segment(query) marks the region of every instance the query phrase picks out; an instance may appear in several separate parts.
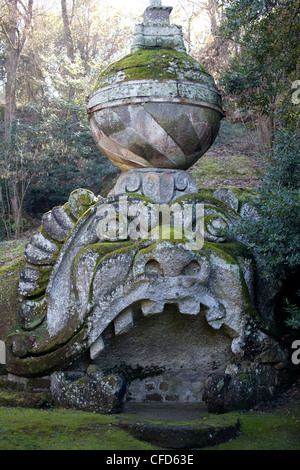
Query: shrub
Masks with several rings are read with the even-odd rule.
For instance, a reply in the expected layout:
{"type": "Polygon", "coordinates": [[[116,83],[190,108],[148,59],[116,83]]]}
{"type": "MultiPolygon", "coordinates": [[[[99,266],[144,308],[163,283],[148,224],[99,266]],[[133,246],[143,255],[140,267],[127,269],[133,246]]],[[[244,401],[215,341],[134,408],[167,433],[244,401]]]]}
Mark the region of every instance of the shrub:
{"type": "Polygon", "coordinates": [[[262,184],[257,190],[257,197],[251,201],[258,213],[258,217],[250,219],[243,219],[237,230],[247,241],[263,264],[262,275],[273,280],[282,280],[299,269],[300,265],[300,143],[298,137],[286,131],[281,131],[278,136],[273,151],[269,156],[269,164],[262,177],[262,184]]]}

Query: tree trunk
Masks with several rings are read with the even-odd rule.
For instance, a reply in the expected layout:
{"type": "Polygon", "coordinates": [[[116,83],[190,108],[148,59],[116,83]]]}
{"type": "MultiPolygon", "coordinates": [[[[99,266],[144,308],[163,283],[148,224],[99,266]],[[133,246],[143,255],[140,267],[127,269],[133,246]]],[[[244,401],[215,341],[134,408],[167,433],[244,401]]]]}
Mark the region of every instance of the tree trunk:
{"type": "Polygon", "coordinates": [[[8,0],[8,5],[10,21],[9,28],[7,32],[7,48],[5,68],[6,68],[5,104],[5,131],[4,135],[5,143],[5,161],[7,164],[9,148],[11,143],[12,126],[16,116],[16,94],[17,74],[20,54],[19,54],[17,30],[17,17],[18,15],[17,0],[8,0]]]}
{"type": "Polygon", "coordinates": [[[211,25],[211,31],[213,36],[215,36],[217,34],[218,24],[219,10],[216,0],[208,0],[208,11],[210,19],[211,25]]]}
{"type": "Polygon", "coordinates": [[[61,0],[62,14],[64,29],[67,51],[68,58],[73,62],[75,61],[74,48],[72,36],[70,26],[69,18],[67,10],[66,0],[61,0]]]}
{"type": "Polygon", "coordinates": [[[22,19],[24,26],[22,35],[18,28],[18,21],[20,18],[20,13],[18,7],[18,0],[7,0],[8,17],[9,19],[8,25],[1,25],[7,42],[5,66],[6,72],[5,97],[4,122],[4,165],[9,174],[14,176],[8,176],[5,182],[6,188],[6,209],[4,204],[2,204],[2,211],[5,210],[6,214],[3,211],[3,215],[9,220],[12,216],[16,229],[16,234],[19,234],[22,207],[20,207],[18,193],[18,174],[16,162],[16,156],[14,152],[12,134],[13,136],[13,125],[16,118],[16,98],[18,69],[20,56],[27,38],[28,31],[31,25],[32,15],[33,0],[28,0],[27,7],[22,3],[24,11],[24,15],[22,15],[22,19]]]}
{"type": "MultiPolygon", "coordinates": [[[[69,18],[67,8],[66,0],[61,0],[62,15],[64,28],[64,32],[67,50],[67,55],[72,64],[73,63],[75,62],[75,57],[73,40],[71,31],[69,18]]],[[[70,101],[74,98],[75,90],[73,86],[70,86],[69,93],[69,99],[70,101]]]]}

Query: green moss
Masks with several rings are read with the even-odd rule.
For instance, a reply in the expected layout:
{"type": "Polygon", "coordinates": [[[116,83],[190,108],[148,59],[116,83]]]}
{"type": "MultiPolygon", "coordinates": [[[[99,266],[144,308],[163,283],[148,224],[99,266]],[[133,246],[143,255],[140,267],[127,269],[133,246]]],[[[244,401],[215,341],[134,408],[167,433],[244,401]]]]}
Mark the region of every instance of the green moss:
{"type": "Polygon", "coordinates": [[[44,293],[47,287],[51,275],[52,269],[52,265],[51,267],[47,266],[41,266],[37,265],[36,267],[35,265],[35,270],[39,272],[39,277],[37,281],[37,288],[28,295],[25,296],[27,297],[35,297],[44,293]]]}
{"type": "Polygon", "coordinates": [[[76,219],[80,219],[85,213],[88,209],[96,203],[94,193],[88,190],[80,188],[75,190],[70,194],[69,201],[69,208],[71,203],[73,217],[74,216],[76,219]]]}
{"type": "Polygon", "coordinates": [[[26,408],[42,408],[47,407],[51,404],[52,400],[51,394],[46,392],[32,393],[34,392],[18,391],[0,390],[0,406],[10,406],[26,408]]]}
{"type": "MultiPolygon", "coordinates": [[[[233,155],[228,152],[225,157],[220,157],[216,151],[216,156],[213,152],[214,148],[213,148],[202,156],[198,163],[193,166],[191,173],[194,177],[199,187],[211,186],[214,190],[219,189],[220,185],[224,185],[225,180],[229,181],[235,179],[247,181],[250,178],[254,180],[257,179],[257,164],[255,159],[240,155],[241,154],[233,155]]],[[[228,189],[232,189],[230,186],[228,189]]]]}
{"type": "Polygon", "coordinates": [[[69,203],[68,202],[66,203],[62,206],[63,208],[66,212],[74,224],[75,224],[77,220],[71,212],[69,207],[69,203]]]}
{"type": "MultiPolygon", "coordinates": [[[[126,249],[134,244],[134,241],[130,240],[128,241],[99,243],[87,246],[81,249],[74,259],[73,282],[76,286],[76,268],[79,260],[81,256],[90,252],[98,255],[98,259],[95,267],[95,271],[98,266],[103,260],[106,256],[112,253],[119,253],[121,249],[126,249]]],[[[77,291],[75,295],[78,295],[77,291]]]]}
{"type": "Polygon", "coordinates": [[[189,78],[191,81],[200,82],[203,76],[210,77],[206,69],[198,62],[190,56],[184,53],[171,49],[157,49],[153,50],[145,49],[126,56],[106,68],[99,78],[95,87],[94,91],[110,84],[116,81],[125,81],[147,79],[173,79],[177,80],[180,75],[193,71],[195,72],[195,78],[189,78]]]}
{"type": "Polygon", "coordinates": [[[240,216],[232,209],[228,205],[222,201],[212,196],[210,190],[202,190],[198,193],[194,193],[181,196],[172,204],[192,204],[192,205],[200,203],[200,204],[204,204],[205,208],[207,209],[211,207],[211,209],[216,210],[222,215],[229,217],[233,220],[240,216]]]}
{"type": "Polygon", "coordinates": [[[211,250],[215,252],[221,257],[229,264],[238,264],[238,258],[241,257],[248,260],[250,262],[254,261],[252,253],[249,250],[243,243],[236,241],[234,242],[219,243],[207,242],[204,243],[204,249],[211,250]]]}
{"type": "Polygon", "coordinates": [[[228,187],[222,189],[228,189],[232,191],[236,196],[238,199],[240,203],[242,203],[246,202],[252,198],[257,196],[257,193],[255,189],[251,188],[228,187]]]}
{"type": "MultiPolygon", "coordinates": [[[[172,419],[171,415],[168,420],[150,419],[145,420],[146,423],[149,424],[166,426],[166,428],[181,426],[184,427],[199,427],[199,423],[203,427],[218,427],[231,425],[235,425],[239,418],[239,412],[232,412],[224,414],[215,414],[209,413],[205,410],[199,410],[197,414],[197,418],[193,419],[186,420],[172,419]]],[[[135,415],[123,414],[121,418],[122,420],[125,419],[130,422],[134,423],[137,418],[135,415]]]]}
{"type": "Polygon", "coordinates": [[[266,328],[265,323],[257,311],[252,302],[248,288],[246,283],[240,266],[238,260],[239,257],[249,260],[250,264],[253,260],[253,255],[251,254],[246,246],[239,242],[225,243],[220,244],[220,243],[205,242],[203,247],[203,251],[208,255],[212,251],[216,253],[220,257],[228,264],[235,264],[239,266],[240,274],[240,279],[242,287],[243,294],[243,298],[246,304],[247,314],[252,318],[259,322],[260,326],[266,328]]]}
{"type": "Polygon", "coordinates": [[[0,339],[4,339],[10,332],[16,328],[20,328],[19,320],[18,287],[20,270],[24,267],[24,259],[19,259],[19,260],[4,266],[0,268],[0,339]]]}
{"type": "Polygon", "coordinates": [[[203,248],[204,251],[213,251],[224,260],[229,264],[238,264],[238,257],[241,257],[252,260],[253,257],[249,250],[245,245],[241,243],[236,241],[237,242],[225,243],[221,243],[205,242],[203,248]]]}
{"type": "Polygon", "coordinates": [[[23,239],[21,240],[14,240],[10,241],[0,242],[0,271],[2,267],[8,267],[9,265],[13,265],[17,262],[23,258],[24,253],[24,249],[29,240],[27,239],[23,239]]]}
{"type": "Polygon", "coordinates": [[[298,404],[291,407],[283,407],[277,410],[271,410],[255,413],[244,413],[240,415],[241,432],[238,438],[227,443],[222,444],[209,449],[222,450],[300,450],[300,429],[299,425],[300,411],[300,405],[298,404]]]}
{"type": "Polygon", "coordinates": [[[138,193],[126,193],[126,196],[128,199],[129,197],[132,202],[132,198],[131,200],[132,197],[134,202],[134,199],[136,199],[144,203],[154,204],[154,201],[149,198],[149,197],[142,195],[138,193]]]}
{"type": "Polygon", "coordinates": [[[81,412],[70,410],[45,410],[9,408],[0,408],[0,450],[111,450],[153,450],[157,449],[156,447],[133,438],[129,434],[118,427],[116,417],[111,415],[101,415],[88,412],[81,412]]]}

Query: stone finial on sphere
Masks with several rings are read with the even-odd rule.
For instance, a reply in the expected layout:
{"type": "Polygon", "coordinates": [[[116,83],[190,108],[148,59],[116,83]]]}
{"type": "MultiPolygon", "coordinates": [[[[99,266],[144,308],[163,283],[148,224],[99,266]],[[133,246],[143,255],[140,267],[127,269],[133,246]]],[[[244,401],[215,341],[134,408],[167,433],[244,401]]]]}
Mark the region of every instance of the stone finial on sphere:
{"type": "Polygon", "coordinates": [[[185,170],[192,166],[210,147],[216,138],[223,115],[221,96],[212,77],[202,65],[185,52],[181,27],[170,23],[170,14],[173,7],[164,7],[159,0],[151,0],[150,5],[144,13],[144,23],[136,25],[130,54],[112,64],[101,74],[89,99],[88,112],[92,132],[97,145],[101,152],[123,171],[142,168],[178,169],[185,170]]]}
{"type": "Polygon", "coordinates": [[[150,0],[150,7],[159,7],[163,6],[161,4],[161,0],[150,0]]]}

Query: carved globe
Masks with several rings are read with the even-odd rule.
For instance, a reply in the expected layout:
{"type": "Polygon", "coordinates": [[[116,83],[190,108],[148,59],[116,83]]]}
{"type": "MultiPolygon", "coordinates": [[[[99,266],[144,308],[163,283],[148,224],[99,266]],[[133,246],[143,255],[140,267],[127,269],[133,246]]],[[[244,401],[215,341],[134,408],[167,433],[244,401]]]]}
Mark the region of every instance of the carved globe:
{"type": "Polygon", "coordinates": [[[208,150],[217,136],[221,119],[223,115],[221,97],[211,76],[202,65],[186,53],[170,48],[140,49],[110,65],[100,76],[94,90],[89,99],[88,112],[92,132],[97,145],[101,152],[123,171],[137,168],[188,169],[208,150]]]}

